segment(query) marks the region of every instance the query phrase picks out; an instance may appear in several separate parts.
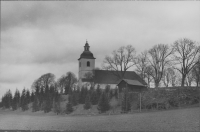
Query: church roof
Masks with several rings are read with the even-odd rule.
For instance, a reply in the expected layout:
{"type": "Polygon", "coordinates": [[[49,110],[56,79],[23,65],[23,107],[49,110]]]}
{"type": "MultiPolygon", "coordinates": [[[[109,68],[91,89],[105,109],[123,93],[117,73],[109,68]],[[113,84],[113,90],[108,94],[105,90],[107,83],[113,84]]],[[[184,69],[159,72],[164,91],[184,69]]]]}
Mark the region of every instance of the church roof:
{"type": "Polygon", "coordinates": [[[118,83],[122,83],[120,82],[125,81],[127,84],[137,86],[145,86],[143,84],[136,80],[124,79],[122,80],[118,83]]]}
{"type": "Polygon", "coordinates": [[[85,44],[83,53],[81,54],[79,59],[78,60],[82,59],[80,58],[90,59],[97,59],[95,58],[94,58],[93,53],[92,54],[89,50],[90,47],[87,41],[86,40],[86,44],[85,44]]]}
{"type": "MultiPolygon", "coordinates": [[[[94,82],[100,84],[118,84],[122,79],[120,79],[120,78],[115,75],[118,75],[116,74],[121,75],[121,72],[120,71],[116,71],[100,70],[96,70],[94,71],[95,73],[94,82]]],[[[137,81],[143,85],[147,85],[145,81],[138,75],[133,71],[126,71],[123,79],[136,80],[137,81]]]]}
{"type": "Polygon", "coordinates": [[[93,53],[92,53],[89,51],[85,51],[79,56],[81,57],[77,60],[80,60],[81,58],[92,59],[97,59],[95,58],[94,58],[93,53]]]}

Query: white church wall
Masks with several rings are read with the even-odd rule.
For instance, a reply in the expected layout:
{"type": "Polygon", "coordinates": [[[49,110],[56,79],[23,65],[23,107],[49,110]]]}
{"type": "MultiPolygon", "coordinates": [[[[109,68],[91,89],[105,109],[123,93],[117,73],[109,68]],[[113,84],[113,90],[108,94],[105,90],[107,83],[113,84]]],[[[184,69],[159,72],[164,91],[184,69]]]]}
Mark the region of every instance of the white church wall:
{"type": "Polygon", "coordinates": [[[79,79],[82,78],[84,78],[84,76],[87,72],[91,72],[91,74],[95,67],[95,59],[87,59],[83,58],[78,61],[82,64],[79,64],[82,66],[79,66],[79,79]],[[88,68],[87,64],[88,60],[90,62],[90,66],[88,68]]]}
{"type": "MultiPolygon", "coordinates": [[[[94,88],[97,89],[98,85],[100,85],[101,90],[102,89],[105,89],[107,85],[110,85],[110,89],[116,89],[117,88],[117,84],[99,84],[95,84],[94,88]]],[[[83,86],[88,88],[89,90],[91,86],[91,83],[89,82],[82,82],[80,79],[79,82],[78,86],[81,88],[83,86]]]]}
{"type": "MultiPolygon", "coordinates": [[[[107,85],[110,85],[110,89],[116,89],[117,88],[117,84],[99,84],[101,89],[105,89],[107,85]]],[[[97,85],[96,83],[95,88],[97,88],[98,84],[97,85]]]]}

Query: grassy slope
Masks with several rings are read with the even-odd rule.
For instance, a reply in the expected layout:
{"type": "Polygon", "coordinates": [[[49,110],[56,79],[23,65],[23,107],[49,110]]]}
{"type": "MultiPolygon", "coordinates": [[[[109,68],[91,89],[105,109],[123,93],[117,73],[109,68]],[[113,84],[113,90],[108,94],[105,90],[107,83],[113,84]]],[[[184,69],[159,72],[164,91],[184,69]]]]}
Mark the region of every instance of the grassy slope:
{"type": "Polygon", "coordinates": [[[103,115],[95,116],[78,116],[60,115],[56,116],[51,113],[46,114],[38,113],[39,116],[36,116],[27,111],[26,114],[21,114],[24,113],[19,111],[13,112],[0,112],[0,129],[4,129],[37,130],[86,130],[84,131],[91,130],[101,131],[103,130],[107,131],[111,130],[120,131],[174,131],[200,131],[200,107],[196,107],[194,108],[190,108],[162,111],[142,113],[129,114],[119,115],[101,116],[103,115]]]}

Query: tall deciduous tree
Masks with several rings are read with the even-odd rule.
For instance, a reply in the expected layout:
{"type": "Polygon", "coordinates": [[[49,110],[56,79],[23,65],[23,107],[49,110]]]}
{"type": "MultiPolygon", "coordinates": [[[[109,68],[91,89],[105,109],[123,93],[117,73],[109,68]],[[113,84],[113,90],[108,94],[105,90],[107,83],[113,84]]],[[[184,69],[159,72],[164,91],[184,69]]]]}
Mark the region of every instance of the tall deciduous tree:
{"type": "Polygon", "coordinates": [[[150,83],[151,83],[153,79],[151,75],[152,75],[153,71],[153,69],[149,64],[146,69],[146,78],[148,86],[149,87],[150,87],[150,83]]]}
{"type": "Polygon", "coordinates": [[[124,77],[125,73],[128,69],[136,64],[136,52],[135,48],[130,45],[126,46],[127,47],[123,46],[121,47],[117,50],[115,50],[113,51],[111,56],[106,56],[103,62],[103,69],[114,71],[120,71],[118,72],[113,72],[114,74],[115,75],[120,79],[124,77]]]}
{"type": "Polygon", "coordinates": [[[168,84],[171,84],[172,88],[173,87],[177,85],[177,72],[172,68],[171,67],[167,68],[164,72],[163,81],[165,86],[167,87],[168,84]]]}
{"type": "Polygon", "coordinates": [[[170,81],[170,76],[167,68],[166,70],[164,70],[163,76],[162,80],[166,88],[167,86],[168,88],[170,81]]]}
{"type": "Polygon", "coordinates": [[[200,55],[199,58],[197,65],[192,69],[192,75],[196,83],[197,88],[199,85],[200,87],[200,55]]]}
{"type": "Polygon", "coordinates": [[[174,51],[175,49],[174,57],[175,65],[177,65],[177,66],[173,68],[177,69],[182,75],[181,86],[184,86],[187,75],[197,64],[198,56],[200,53],[200,46],[197,46],[196,42],[192,40],[185,38],[181,39],[180,39],[174,42],[173,47],[174,51]]]}
{"type": "Polygon", "coordinates": [[[146,77],[146,75],[148,64],[148,58],[147,60],[148,55],[147,57],[148,53],[149,52],[145,51],[143,52],[139,55],[137,57],[136,71],[144,81],[146,77]]]}
{"type": "Polygon", "coordinates": [[[65,94],[69,94],[72,90],[72,88],[73,88],[75,83],[77,82],[77,78],[76,78],[74,73],[70,72],[67,72],[67,74],[62,76],[61,75],[61,79],[60,77],[57,82],[58,86],[60,89],[61,93],[64,91],[65,94]]]}
{"type": "Polygon", "coordinates": [[[47,87],[48,88],[48,90],[51,85],[55,85],[55,75],[51,73],[48,73],[43,75],[35,81],[34,82],[32,86],[32,88],[36,91],[37,88],[41,89],[40,90],[40,92],[42,88],[44,91],[47,87]]]}
{"type": "Polygon", "coordinates": [[[148,51],[145,51],[143,52],[139,55],[137,56],[136,67],[136,72],[139,74],[142,79],[146,81],[149,87],[150,87],[150,83],[152,80],[151,74],[149,74],[153,72],[151,72],[151,68],[148,61],[148,51]]]}
{"type": "Polygon", "coordinates": [[[48,73],[43,75],[35,81],[34,82],[32,86],[33,90],[35,91],[35,95],[37,99],[33,99],[35,100],[35,104],[37,104],[36,102],[38,101],[40,109],[41,109],[45,108],[42,106],[48,106],[47,103],[48,102],[47,99],[49,99],[49,92],[48,92],[50,88],[50,87],[55,85],[55,75],[51,73],[48,73]]]}
{"type": "Polygon", "coordinates": [[[170,62],[169,56],[173,53],[173,50],[168,47],[170,46],[163,44],[157,44],[159,45],[155,45],[152,49],[149,50],[149,55],[148,60],[150,64],[151,68],[151,72],[150,73],[153,79],[154,79],[155,87],[158,87],[161,80],[163,76],[164,70],[165,68],[170,62]]]}
{"type": "Polygon", "coordinates": [[[177,77],[176,73],[174,69],[170,67],[169,67],[165,69],[164,72],[162,80],[165,86],[168,87],[169,85],[170,83],[172,87],[173,86],[174,87],[177,83],[177,77]]]}
{"type": "Polygon", "coordinates": [[[186,79],[186,81],[185,82],[186,86],[191,86],[193,81],[194,81],[194,76],[192,74],[192,70],[187,74],[186,79]]]}

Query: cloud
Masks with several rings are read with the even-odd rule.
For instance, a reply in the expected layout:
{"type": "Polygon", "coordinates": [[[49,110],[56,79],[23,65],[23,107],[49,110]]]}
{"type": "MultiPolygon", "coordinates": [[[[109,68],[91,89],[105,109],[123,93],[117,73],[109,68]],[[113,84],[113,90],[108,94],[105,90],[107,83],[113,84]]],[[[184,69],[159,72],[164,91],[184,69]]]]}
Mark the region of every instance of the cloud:
{"type": "Polygon", "coordinates": [[[26,2],[22,1],[13,2],[7,1],[1,1],[1,32],[0,73],[1,89],[16,88],[30,87],[34,80],[38,78],[43,74],[51,72],[57,76],[57,78],[69,71],[74,72],[77,76],[78,72],[78,59],[83,51],[83,47],[87,38],[91,48],[91,50],[96,58],[96,67],[101,67],[104,57],[121,46],[132,44],[136,49],[137,53],[149,49],[154,45],[159,43],[170,44],[179,38],[186,37],[199,42],[200,28],[200,3],[188,2],[103,2],[87,2],[54,1],[50,2],[40,1],[30,1],[26,2]]]}

